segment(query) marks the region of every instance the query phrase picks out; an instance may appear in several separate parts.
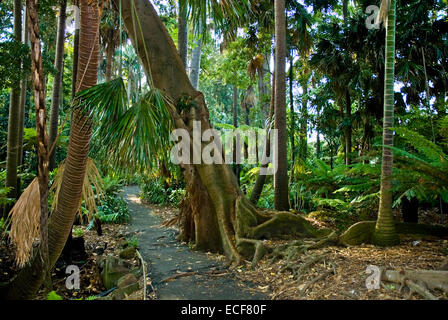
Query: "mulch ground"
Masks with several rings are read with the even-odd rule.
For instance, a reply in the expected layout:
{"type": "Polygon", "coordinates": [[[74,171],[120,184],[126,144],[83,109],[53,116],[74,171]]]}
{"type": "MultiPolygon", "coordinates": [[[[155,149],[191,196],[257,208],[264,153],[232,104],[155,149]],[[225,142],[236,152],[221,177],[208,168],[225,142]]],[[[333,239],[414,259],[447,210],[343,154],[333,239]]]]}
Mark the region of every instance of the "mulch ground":
{"type": "MultiPolygon", "coordinates": [[[[261,260],[254,271],[249,265],[237,268],[233,271],[236,277],[244,281],[249,281],[256,284],[255,290],[262,291],[273,299],[290,300],[308,300],[323,299],[346,300],[388,300],[404,299],[419,300],[423,298],[415,293],[410,295],[407,287],[400,291],[399,285],[393,284],[383,284],[379,290],[367,290],[366,281],[369,275],[366,271],[367,267],[371,265],[380,267],[390,270],[437,270],[448,255],[448,240],[430,237],[401,237],[401,245],[390,248],[379,248],[372,245],[364,245],[353,247],[344,247],[332,246],[310,251],[298,258],[296,263],[301,264],[313,257],[325,255],[321,261],[313,265],[304,272],[300,279],[296,278],[288,268],[286,260],[271,261],[268,256],[261,260]],[[320,279],[310,285],[309,283],[316,279],[320,279]],[[321,279],[318,278],[324,274],[328,274],[321,279]]],[[[178,212],[178,208],[150,205],[155,214],[162,216],[166,224],[172,225],[171,221],[175,218],[178,212]]],[[[441,221],[437,210],[420,210],[420,221],[427,224],[434,223],[448,225],[448,219],[441,221]]],[[[268,247],[272,248],[288,242],[280,239],[279,241],[265,241],[264,244],[268,247]]],[[[317,226],[331,228],[330,224],[308,219],[317,226]]],[[[435,291],[435,295],[441,299],[448,299],[447,295],[441,291],[435,291]]],[[[225,256],[213,254],[209,256],[220,261],[225,260],[225,256]]]]}
{"type": "MultiPolygon", "coordinates": [[[[417,294],[410,294],[407,288],[400,291],[399,284],[383,284],[379,290],[368,290],[366,286],[367,273],[366,268],[371,265],[382,267],[389,270],[436,270],[448,254],[448,240],[428,237],[422,238],[402,238],[401,245],[390,248],[378,248],[371,245],[364,245],[353,247],[344,247],[332,246],[307,252],[299,257],[295,263],[301,264],[314,256],[323,255],[323,259],[306,269],[299,279],[293,275],[285,260],[271,261],[268,256],[261,260],[255,269],[250,268],[249,264],[232,270],[235,276],[243,281],[250,281],[256,285],[254,290],[263,292],[273,299],[299,300],[304,299],[366,300],[403,299],[419,300],[423,298],[417,294]]],[[[81,290],[77,291],[68,290],[65,286],[66,275],[63,269],[56,267],[52,276],[54,290],[65,299],[86,299],[104,292],[96,262],[101,255],[117,255],[126,236],[124,225],[103,225],[103,236],[99,237],[94,230],[87,230],[83,227],[75,227],[83,230],[88,259],[79,263],[81,274],[81,290]]],[[[4,238],[0,242],[0,282],[4,282],[12,278],[18,270],[14,263],[14,252],[4,238]]],[[[155,214],[161,216],[170,227],[175,227],[172,223],[178,212],[178,208],[149,205],[155,214]]],[[[440,216],[433,210],[421,211],[422,223],[440,223],[440,216]]],[[[265,241],[265,245],[273,248],[288,241],[265,241]]],[[[225,261],[224,255],[210,254],[211,259],[225,261]]],[[[441,299],[448,299],[447,295],[440,291],[435,291],[434,294],[441,299]]],[[[142,294],[141,290],[128,298],[141,300],[142,294]]],[[[46,299],[46,295],[41,291],[35,299],[46,299]]],[[[134,263],[139,266],[139,261],[135,259],[134,263]]],[[[314,221],[317,225],[322,223],[314,221]]]]}

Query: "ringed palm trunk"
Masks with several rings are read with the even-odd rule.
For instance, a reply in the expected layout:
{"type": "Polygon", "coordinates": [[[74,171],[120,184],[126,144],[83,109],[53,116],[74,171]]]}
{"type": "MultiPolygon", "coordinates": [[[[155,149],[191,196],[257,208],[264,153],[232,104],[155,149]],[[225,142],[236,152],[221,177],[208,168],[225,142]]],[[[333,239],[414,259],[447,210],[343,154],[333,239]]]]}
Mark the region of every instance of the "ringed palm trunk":
{"type": "Polygon", "coordinates": [[[275,95],[275,127],[278,131],[277,151],[277,171],[274,177],[274,206],[276,210],[284,211],[289,210],[287,159],[287,142],[286,119],[286,73],[285,69],[286,59],[286,23],[285,0],[277,0],[275,3],[275,29],[276,57],[275,80],[276,84],[275,95]]]}
{"type": "Polygon", "coordinates": [[[56,43],[55,68],[57,71],[54,78],[50,113],[50,117],[49,144],[52,151],[50,155],[49,168],[51,172],[55,167],[56,144],[53,148],[53,146],[56,142],[58,130],[59,110],[61,104],[62,90],[64,48],[65,36],[66,14],[67,0],[61,0],[60,13],[58,21],[57,39],[56,43]]]}
{"type": "MultiPolygon", "coordinates": [[[[18,198],[17,181],[18,149],[20,118],[19,112],[20,108],[20,81],[12,84],[10,95],[9,115],[8,122],[7,156],[6,165],[6,176],[5,187],[10,188],[9,197],[14,198],[18,198]]],[[[14,40],[21,43],[22,29],[22,13],[21,15],[22,4],[22,0],[14,0],[14,27],[13,25],[14,40]]],[[[10,206],[5,206],[4,214],[5,218],[9,212],[10,206]]]]}
{"type": "MultiPolygon", "coordinates": [[[[57,205],[49,220],[48,227],[48,242],[49,266],[43,266],[39,254],[35,255],[32,261],[23,269],[9,286],[6,297],[12,299],[29,299],[37,292],[43,281],[43,271],[44,267],[52,268],[59,257],[70,233],[75,215],[78,210],[81,197],[82,185],[85,173],[88,154],[91,131],[89,120],[84,117],[82,113],[75,109],[72,115],[72,121],[65,168],[57,205]]],[[[99,9],[97,1],[81,0],[81,20],[78,75],[76,88],[77,92],[86,89],[95,85],[97,81],[99,38],[99,9]]]]}
{"type": "Polygon", "coordinates": [[[386,246],[395,245],[400,241],[396,231],[394,218],[392,210],[392,206],[393,196],[392,187],[393,153],[389,146],[393,146],[393,133],[390,129],[394,124],[394,71],[395,49],[395,35],[396,13],[396,0],[391,0],[386,23],[386,45],[385,68],[384,112],[383,135],[382,175],[381,181],[380,202],[377,222],[373,236],[373,243],[377,245],[386,246]]]}

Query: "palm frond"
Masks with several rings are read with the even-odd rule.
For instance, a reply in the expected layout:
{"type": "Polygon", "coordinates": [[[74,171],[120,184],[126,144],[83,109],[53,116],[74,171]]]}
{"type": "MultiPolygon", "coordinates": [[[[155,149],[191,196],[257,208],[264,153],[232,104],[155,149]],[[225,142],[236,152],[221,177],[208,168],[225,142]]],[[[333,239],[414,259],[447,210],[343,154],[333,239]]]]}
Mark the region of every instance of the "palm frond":
{"type": "Polygon", "coordinates": [[[386,23],[387,21],[388,16],[391,4],[391,0],[381,0],[381,3],[380,10],[377,17],[376,24],[380,24],[382,22],[386,23]]]}
{"type": "Polygon", "coordinates": [[[16,262],[19,267],[23,267],[30,258],[34,242],[40,237],[39,231],[41,210],[40,203],[40,195],[38,179],[36,177],[24,191],[10,212],[9,215],[11,226],[9,234],[10,239],[16,251],[16,262]]]}
{"type": "MultiPolygon", "coordinates": [[[[88,158],[86,166],[86,172],[84,177],[81,196],[81,201],[80,199],[78,214],[81,214],[81,208],[83,201],[85,206],[89,213],[88,217],[90,221],[90,219],[98,212],[97,206],[97,202],[104,196],[103,184],[101,176],[94,162],[91,158],[88,158]]],[[[57,174],[51,187],[49,192],[54,192],[53,203],[52,202],[51,212],[56,208],[58,201],[58,197],[62,183],[62,179],[65,167],[64,161],[58,168],[57,174]]]]}
{"type": "Polygon", "coordinates": [[[159,160],[167,157],[170,144],[169,138],[171,129],[173,125],[167,107],[173,103],[158,89],[152,88],[135,103],[129,104],[123,80],[119,78],[93,87],[82,92],[78,96],[81,102],[81,106],[92,117],[95,127],[93,135],[92,150],[107,155],[109,162],[125,171],[133,171],[157,165],[159,160]]]}

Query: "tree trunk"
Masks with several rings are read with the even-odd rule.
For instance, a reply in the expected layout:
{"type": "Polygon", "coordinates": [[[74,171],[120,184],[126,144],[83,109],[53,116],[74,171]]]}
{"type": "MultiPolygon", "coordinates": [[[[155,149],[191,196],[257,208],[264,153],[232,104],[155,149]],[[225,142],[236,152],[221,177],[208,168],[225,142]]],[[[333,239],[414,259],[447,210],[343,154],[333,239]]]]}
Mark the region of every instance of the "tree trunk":
{"type": "Polygon", "coordinates": [[[266,56],[264,56],[263,64],[261,68],[258,68],[257,72],[258,76],[258,89],[260,105],[261,111],[264,118],[268,119],[270,107],[268,97],[269,93],[269,89],[267,83],[266,85],[265,79],[266,71],[269,71],[269,65],[267,62],[266,56]]]}
{"type": "MultiPolygon", "coordinates": [[[[257,205],[264,187],[266,181],[267,175],[259,174],[253,188],[250,198],[251,203],[257,205]]],[[[274,103],[275,81],[272,88],[269,119],[268,117],[268,123],[271,123],[275,110],[274,103]]],[[[266,128],[266,137],[265,144],[264,149],[265,147],[264,155],[269,156],[271,152],[269,134],[270,126],[268,125],[266,128]]],[[[261,168],[267,168],[269,164],[266,160],[266,158],[263,158],[261,168]]]]}
{"type": "MultiPolygon", "coordinates": [[[[8,123],[7,155],[6,164],[6,172],[5,187],[10,188],[8,195],[11,198],[18,198],[17,181],[18,148],[20,118],[19,120],[20,100],[20,82],[14,84],[13,82],[10,93],[10,99],[8,123]]],[[[14,27],[13,25],[14,40],[21,43],[22,29],[22,16],[21,12],[22,8],[22,0],[14,0],[14,27]]],[[[5,219],[11,208],[10,206],[5,206],[3,214],[5,219]]]]}
{"type": "Polygon", "coordinates": [[[351,113],[352,113],[351,100],[349,89],[347,89],[346,92],[346,118],[348,123],[347,124],[345,135],[345,140],[346,138],[345,145],[345,161],[346,165],[350,165],[351,161],[350,157],[352,149],[352,123],[351,125],[352,120],[351,113]]]}
{"type": "MultiPolygon", "coordinates": [[[[47,281],[47,289],[51,289],[51,278],[49,262],[48,239],[48,217],[49,213],[48,204],[49,164],[49,142],[46,127],[46,110],[45,99],[46,97],[44,83],[44,74],[41,50],[40,27],[38,18],[37,7],[37,0],[27,0],[27,12],[31,43],[32,77],[36,115],[37,152],[38,172],[38,178],[40,197],[40,223],[39,227],[40,233],[39,258],[43,263],[43,268],[42,272],[43,276],[47,281]]],[[[65,10],[65,6],[63,3],[60,8],[65,10]]]]}
{"type": "MultiPolygon", "coordinates": [[[[240,143],[239,139],[239,135],[235,139],[233,146],[234,172],[238,182],[239,185],[240,183],[240,166],[239,162],[240,158],[240,148],[236,148],[238,147],[240,143]]],[[[238,90],[236,86],[234,84],[233,89],[233,125],[235,129],[238,128],[238,90]]]]}
{"type": "MultiPolygon", "coordinates": [[[[293,233],[302,231],[302,234],[316,234],[315,230],[302,218],[289,213],[281,213],[271,214],[258,212],[254,206],[247,200],[238,185],[237,180],[229,165],[182,164],[190,195],[190,206],[191,212],[186,222],[193,220],[195,231],[195,239],[189,239],[204,245],[203,249],[211,249],[209,243],[218,245],[231,262],[239,263],[243,262],[243,256],[253,256],[255,248],[246,238],[260,239],[288,231],[293,233]],[[202,243],[200,238],[204,239],[204,234],[208,234],[208,239],[202,243]],[[206,202],[195,202],[203,198],[206,202]]],[[[143,64],[148,80],[151,73],[154,86],[170,97],[174,104],[167,106],[176,128],[187,130],[192,136],[193,120],[200,121],[202,131],[211,129],[208,111],[203,94],[193,88],[186,73],[171,37],[150,2],[146,0],[135,0],[135,11],[132,12],[134,4],[122,2],[122,16],[131,39],[143,64]],[[193,102],[189,112],[179,112],[175,105],[180,101],[184,101],[185,95],[189,96],[193,102]],[[137,18],[142,26],[140,30],[134,30],[133,15],[137,18]]]]}
{"type": "Polygon", "coordinates": [[[187,68],[188,50],[188,4],[187,0],[179,0],[178,27],[178,51],[181,58],[182,63],[185,69],[187,68]]]}
{"type": "Polygon", "coordinates": [[[195,43],[195,48],[193,49],[191,61],[190,72],[190,80],[195,90],[198,90],[200,72],[201,68],[201,63],[202,45],[203,41],[202,39],[202,35],[200,35],[200,37],[195,43]]]}
{"type": "MultiPolygon", "coordinates": [[[[76,93],[76,87],[78,71],[78,67],[79,49],[79,37],[80,31],[79,29],[75,29],[74,36],[73,58],[73,62],[72,81],[72,99],[73,99],[76,93]]],[[[74,5],[79,6],[79,0],[75,0],[74,5]]]]}
{"type": "Polygon", "coordinates": [[[300,158],[301,160],[305,161],[307,156],[308,140],[308,108],[307,110],[308,104],[308,100],[306,97],[308,93],[308,87],[305,85],[303,88],[303,93],[302,97],[303,97],[301,113],[302,117],[300,125],[300,144],[299,142],[300,148],[299,152],[300,158]]]}
{"type": "Polygon", "coordinates": [[[321,151],[321,145],[320,134],[319,129],[316,129],[317,134],[316,145],[316,156],[319,160],[320,159],[321,151]]]}
{"type": "Polygon", "coordinates": [[[50,155],[49,166],[49,170],[51,171],[55,168],[56,142],[58,133],[59,111],[61,103],[62,94],[63,66],[64,52],[65,36],[66,14],[67,0],[62,0],[60,3],[60,12],[58,22],[55,62],[54,66],[57,71],[54,78],[53,86],[52,99],[50,113],[49,143],[49,144],[52,151],[50,155]]]}
{"type": "MultiPolygon", "coordinates": [[[[391,0],[388,14],[386,32],[385,72],[384,91],[384,112],[383,135],[382,175],[381,178],[380,203],[377,222],[373,238],[373,243],[382,246],[389,246],[399,244],[399,239],[395,225],[394,217],[392,209],[393,197],[392,185],[393,155],[393,151],[388,147],[393,146],[393,132],[389,129],[394,126],[394,83],[395,43],[396,4],[396,0],[391,0]]],[[[387,1],[383,0],[383,4],[387,1]]]]}
{"type": "MultiPolygon", "coordinates": [[[[18,167],[21,167],[23,163],[23,141],[25,121],[25,114],[27,98],[27,77],[24,77],[21,82],[20,91],[21,89],[20,102],[19,125],[18,148],[18,159],[17,163],[18,167]]],[[[23,27],[23,44],[28,45],[29,39],[29,35],[27,23],[27,19],[26,6],[24,10],[23,27]]],[[[17,189],[20,194],[21,192],[21,180],[18,176],[17,183],[17,189]]]]}
{"type": "Polygon", "coordinates": [[[286,58],[286,23],[285,0],[277,0],[275,3],[275,30],[276,56],[275,81],[276,85],[275,94],[275,127],[278,131],[277,152],[277,171],[274,177],[274,206],[276,210],[285,211],[289,210],[289,198],[287,164],[287,142],[286,119],[286,74],[285,70],[286,58]]]}
{"type": "Polygon", "coordinates": [[[295,143],[295,115],[294,106],[293,83],[294,74],[293,65],[293,61],[292,57],[290,57],[290,61],[289,78],[289,95],[290,103],[291,125],[291,132],[290,136],[291,150],[291,164],[290,179],[290,183],[292,183],[294,179],[295,156],[295,150],[296,152],[295,143]]]}
{"type": "MultiPolygon", "coordinates": [[[[55,264],[63,249],[71,229],[76,212],[78,211],[88,155],[91,132],[90,123],[79,110],[75,109],[72,116],[72,120],[69,144],[67,154],[66,164],[59,193],[58,204],[51,216],[48,225],[48,233],[49,269],[55,264]]],[[[78,78],[76,88],[77,92],[86,89],[95,85],[97,81],[99,38],[99,9],[97,1],[81,0],[81,21],[78,78]]],[[[7,294],[7,298],[14,299],[28,299],[32,297],[42,284],[43,278],[42,271],[44,267],[40,258],[35,256],[31,262],[25,266],[10,285],[7,294]]]]}
{"type": "Polygon", "coordinates": [[[113,33],[113,29],[112,29],[107,31],[112,34],[109,34],[109,41],[106,46],[106,72],[105,77],[107,82],[112,81],[113,64],[115,49],[113,37],[114,37],[113,33]]]}

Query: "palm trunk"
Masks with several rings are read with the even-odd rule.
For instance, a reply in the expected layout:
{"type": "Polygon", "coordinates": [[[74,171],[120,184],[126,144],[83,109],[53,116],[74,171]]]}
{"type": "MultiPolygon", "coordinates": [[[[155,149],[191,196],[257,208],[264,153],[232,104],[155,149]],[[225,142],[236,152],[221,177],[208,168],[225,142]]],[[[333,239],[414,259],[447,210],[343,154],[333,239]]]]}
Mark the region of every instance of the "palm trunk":
{"type": "Polygon", "coordinates": [[[269,111],[270,107],[268,97],[269,93],[269,89],[267,83],[266,85],[265,79],[266,71],[269,71],[269,65],[268,65],[266,57],[265,57],[263,61],[263,64],[261,68],[259,68],[257,72],[258,76],[258,86],[259,100],[261,104],[260,108],[263,116],[266,120],[269,116],[269,111]]]}
{"type": "Polygon", "coordinates": [[[348,121],[348,126],[346,127],[345,138],[345,162],[347,166],[351,164],[351,160],[350,158],[352,150],[352,127],[351,123],[352,119],[351,115],[352,111],[351,102],[351,98],[349,90],[347,88],[346,93],[346,117],[348,121]]]}
{"type": "Polygon", "coordinates": [[[52,150],[50,155],[49,166],[50,171],[55,168],[56,142],[58,131],[59,113],[62,97],[63,64],[64,54],[65,35],[66,15],[67,0],[62,0],[60,6],[60,13],[58,21],[55,62],[54,66],[57,71],[54,78],[53,85],[52,99],[50,113],[49,143],[52,150]]]}
{"type": "MultiPolygon", "coordinates": [[[[236,137],[234,142],[233,153],[233,158],[235,162],[234,167],[234,172],[239,184],[240,184],[240,169],[239,158],[240,152],[239,148],[237,151],[237,147],[239,144],[239,140],[238,142],[239,137],[236,137]]],[[[233,89],[233,125],[235,129],[238,127],[238,90],[236,86],[234,84],[233,89]]]]}
{"type": "Polygon", "coordinates": [[[394,82],[395,42],[396,6],[396,0],[391,0],[387,19],[386,36],[385,71],[384,109],[383,140],[382,171],[380,198],[380,203],[377,222],[373,238],[373,242],[378,245],[385,246],[394,245],[400,242],[396,231],[394,217],[392,209],[393,196],[392,185],[393,155],[393,151],[388,147],[393,146],[393,133],[390,129],[394,124],[394,82]]]}
{"type": "MultiPolygon", "coordinates": [[[[259,174],[253,188],[250,198],[251,203],[257,205],[264,187],[266,180],[267,176],[265,175],[259,174]]],[[[266,137],[265,144],[264,149],[265,147],[264,155],[269,156],[271,152],[271,147],[270,149],[271,143],[269,137],[269,125],[266,128],[266,137]]],[[[271,97],[270,112],[268,120],[271,121],[273,117],[274,113],[274,103],[275,81],[273,84],[271,97]]],[[[261,168],[267,168],[269,164],[266,160],[266,158],[263,158],[261,168]]]]}
{"type": "MultiPolygon", "coordinates": [[[[18,198],[17,181],[18,148],[20,119],[20,82],[14,84],[13,82],[10,93],[10,99],[8,123],[7,157],[6,164],[6,178],[5,187],[10,188],[8,197],[13,198],[18,198]]],[[[14,27],[13,25],[14,40],[21,43],[22,29],[22,0],[14,0],[14,27]]],[[[5,218],[9,212],[10,207],[6,206],[3,215],[5,218]]]]}
{"type": "Polygon", "coordinates": [[[178,52],[185,69],[187,68],[188,50],[188,5],[187,0],[179,0],[178,29],[178,52]]]}
{"type": "Polygon", "coordinates": [[[287,141],[286,118],[286,74],[285,70],[286,58],[286,23],[285,0],[277,0],[275,3],[275,27],[276,57],[275,80],[276,84],[275,97],[275,127],[278,131],[277,151],[277,171],[274,177],[274,206],[276,210],[283,211],[289,210],[289,200],[287,164],[287,141]]]}
{"type": "MultiPolygon", "coordinates": [[[[78,211],[88,155],[91,132],[90,123],[79,110],[75,109],[72,116],[72,122],[65,169],[58,198],[58,204],[49,221],[48,228],[48,234],[49,270],[55,264],[63,249],[70,232],[76,212],[78,211]]],[[[81,0],[81,21],[78,78],[76,88],[77,92],[94,86],[97,81],[99,38],[99,12],[98,1],[81,0]]],[[[30,299],[37,291],[43,282],[43,266],[40,258],[34,257],[31,263],[25,266],[9,286],[7,297],[11,299],[30,299]]]]}
{"type": "MultiPolygon", "coordinates": [[[[25,121],[25,114],[27,98],[27,76],[21,82],[21,88],[20,104],[19,125],[18,150],[18,161],[17,163],[18,167],[21,167],[23,163],[23,141],[25,121]]],[[[29,35],[27,23],[27,19],[26,6],[24,10],[23,29],[23,44],[28,45],[29,39],[29,35]]],[[[21,192],[21,181],[20,176],[17,181],[17,189],[20,194],[21,192]]]]}
{"type": "MultiPolygon", "coordinates": [[[[38,178],[40,197],[40,207],[41,211],[40,218],[40,234],[39,257],[43,264],[42,272],[43,276],[47,281],[47,289],[51,289],[51,279],[49,262],[48,239],[48,216],[49,212],[48,207],[49,159],[49,144],[46,126],[46,114],[44,76],[41,49],[40,29],[37,11],[37,0],[27,0],[27,10],[31,44],[32,77],[36,115],[37,153],[38,167],[38,178]]],[[[61,8],[65,5],[61,4],[61,8]]]]}
{"type": "Polygon", "coordinates": [[[289,95],[290,103],[291,125],[291,133],[290,137],[291,149],[291,160],[290,183],[292,183],[294,178],[295,155],[296,148],[295,147],[295,115],[294,106],[293,83],[293,79],[294,75],[293,66],[293,60],[291,57],[290,59],[289,80],[289,95]]]}
{"type": "MultiPolygon", "coordinates": [[[[112,80],[113,62],[115,50],[115,48],[113,44],[113,34],[109,35],[109,43],[107,43],[106,48],[106,75],[105,73],[106,81],[108,82],[112,80]]],[[[113,29],[112,31],[108,32],[113,33],[113,29]]]]}
{"type": "Polygon", "coordinates": [[[201,68],[201,64],[202,46],[203,41],[200,37],[196,42],[192,54],[190,70],[190,79],[193,86],[197,91],[198,89],[200,72],[201,68]]]}

